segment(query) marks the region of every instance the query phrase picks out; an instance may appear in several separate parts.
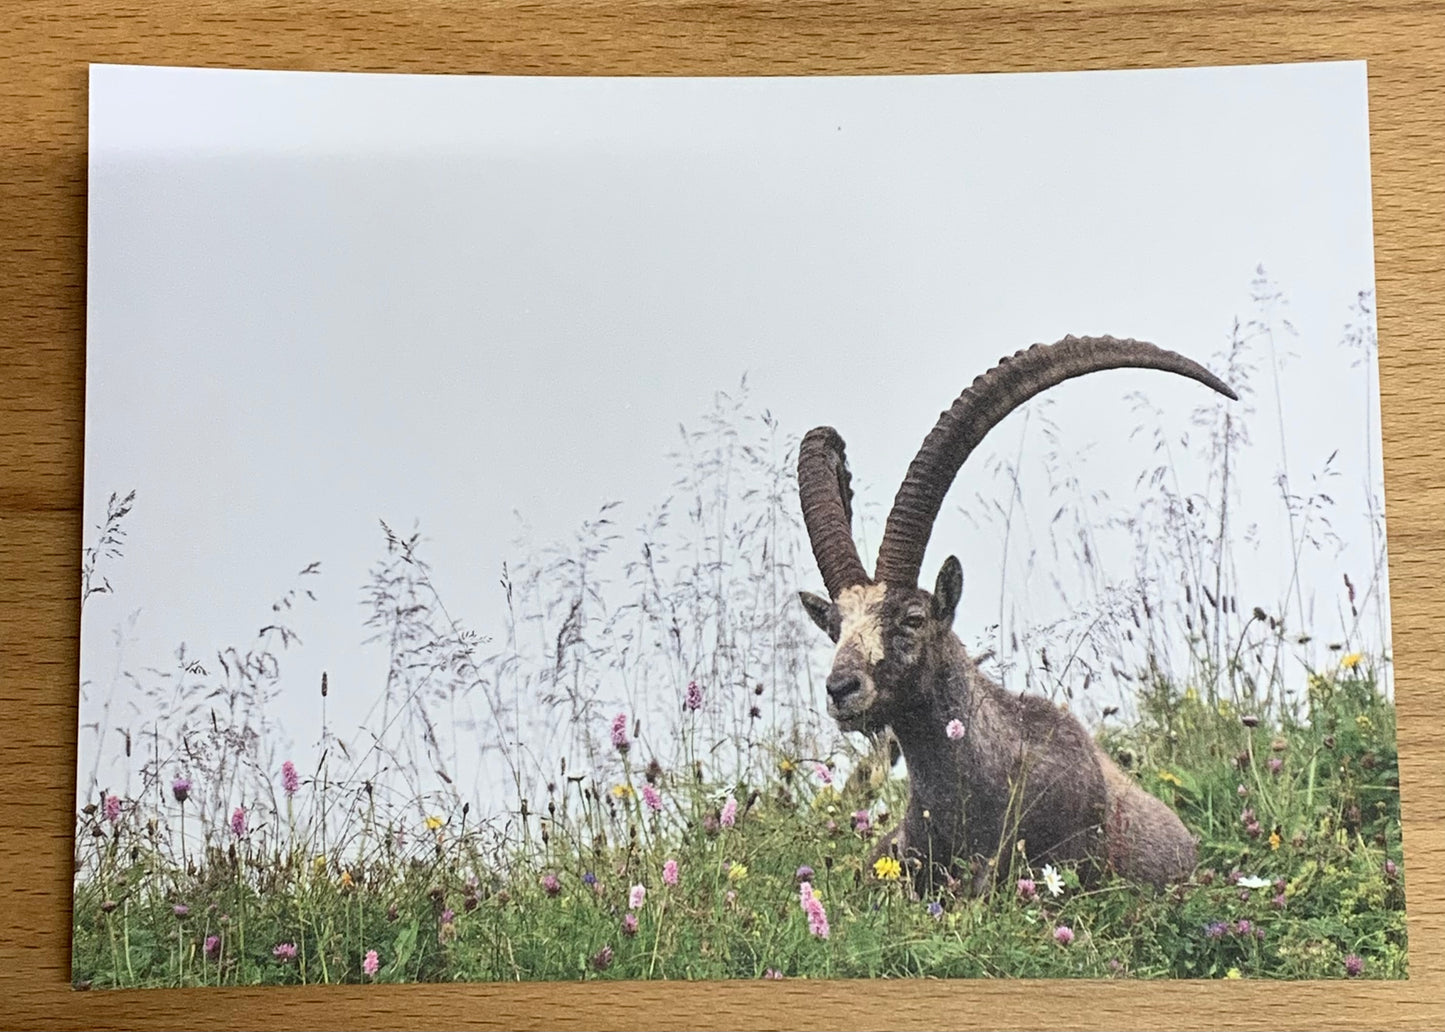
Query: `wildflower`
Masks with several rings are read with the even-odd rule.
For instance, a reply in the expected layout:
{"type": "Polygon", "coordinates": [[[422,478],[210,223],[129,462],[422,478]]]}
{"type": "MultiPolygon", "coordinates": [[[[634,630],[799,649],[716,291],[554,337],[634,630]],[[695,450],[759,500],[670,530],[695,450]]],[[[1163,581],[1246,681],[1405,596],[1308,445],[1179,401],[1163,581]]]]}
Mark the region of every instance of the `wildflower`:
{"type": "Polygon", "coordinates": [[[816,937],[825,939],[829,937],[830,932],[826,912],[820,899],[813,893],[811,883],[805,882],[800,885],[800,900],[801,906],[808,919],[810,933],[816,937]]]}
{"type": "Polygon", "coordinates": [[[649,762],[644,772],[645,778],[648,783],[653,785],[657,784],[664,772],[662,766],[654,756],[649,762]]]}
{"type": "Polygon", "coordinates": [[[1242,976],[1239,967],[1230,967],[1225,975],[1225,979],[1240,979],[1242,976]]]}
{"type": "Polygon", "coordinates": [[[945,727],[945,733],[948,738],[955,741],[961,739],[965,733],[965,729],[963,724],[960,720],[955,718],[949,721],[945,727]]]}
{"type": "Polygon", "coordinates": [[[1391,859],[1386,859],[1384,865],[1384,872],[1386,877],[1392,880],[1397,876],[1398,868],[1396,864],[1391,859]]]}
{"type": "Polygon", "coordinates": [[[821,763],[815,764],[815,773],[821,783],[826,786],[831,786],[833,782],[832,774],[828,767],[821,763]]]}
{"type": "Polygon", "coordinates": [[[299,790],[299,775],[293,762],[289,760],[283,762],[281,770],[283,789],[288,796],[293,796],[299,790]]]}
{"type": "Polygon", "coordinates": [[[630,937],[636,935],[638,930],[638,918],[631,912],[627,912],[622,919],[622,930],[623,934],[630,937]]]}
{"type": "Polygon", "coordinates": [[[719,820],[720,825],[725,828],[731,828],[735,826],[738,806],[737,800],[733,797],[729,797],[722,810],[719,820]]]}
{"type": "Polygon", "coordinates": [[[669,859],[664,862],[662,875],[664,884],[669,885],[677,885],[679,880],[679,871],[678,862],[674,859],[669,859]]]}
{"type": "Polygon", "coordinates": [[[595,886],[597,883],[597,879],[594,873],[590,870],[584,873],[582,880],[587,886],[595,886]]]}
{"type": "Polygon", "coordinates": [[[1251,935],[1253,927],[1250,921],[1246,919],[1240,919],[1234,927],[1234,931],[1240,935],[1251,935]]]}
{"type": "Polygon", "coordinates": [[[687,685],[684,701],[684,707],[687,711],[694,712],[700,709],[703,704],[703,694],[701,686],[694,680],[687,685]]]}
{"type": "Polygon", "coordinates": [[[1267,879],[1256,876],[1242,876],[1234,880],[1237,884],[1246,889],[1254,889],[1268,887],[1272,883],[1267,879]]]}
{"type": "Polygon", "coordinates": [[[237,837],[242,837],[246,831],[246,812],[244,808],[238,806],[234,810],[231,816],[230,825],[233,834],[237,837]]]}
{"type": "Polygon", "coordinates": [[[590,958],[592,966],[597,972],[602,972],[608,969],[613,961],[614,953],[610,946],[605,946],[590,958]]]}
{"type": "Polygon", "coordinates": [[[1044,865],[1042,872],[1043,881],[1051,896],[1056,897],[1062,894],[1065,886],[1062,878],[1057,870],[1051,865],[1044,865]]]}
{"type": "Polygon", "coordinates": [[[375,977],[379,969],[379,957],[377,951],[373,949],[368,951],[363,959],[362,968],[363,973],[368,977],[375,977]]]}
{"type": "Polygon", "coordinates": [[[720,829],[719,817],[715,811],[705,814],[702,827],[705,834],[709,837],[715,837],[718,833],[720,829]]]}
{"type": "Polygon", "coordinates": [[[640,909],[643,905],[646,893],[645,887],[641,884],[636,884],[631,887],[629,894],[629,908],[633,910],[640,909]]]}
{"type": "Polygon", "coordinates": [[[441,923],[444,925],[454,923],[455,919],[455,912],[450,908],[445,908],[442,912],[440,916],[441,923]]]}
{"type": "Polygon", "coordinates": [[[541,880],[541,884],[544,890],[549,897],[555,897],[561,893],[561,885],[556,873],[547,873],[541,880]]]}
{"type": "Polygon", "coordinates": [[[748,869],[745,864],[738,862],[733,862],[729,867],[727,874],[728,881],[735,883],[745,879],[748,873],[748,869]]]}
{"type": "Polygon", "coordinates": [[[1216,940],[1222,938],[1227,930],[1227,926],[1222,922],[1216,921],[1209,924],[1205,927],[1205,934],[1206,938],[1216,940]]]}
{"type": "Polygon", "coordinates": [[[1286,906],[1286,895],[1282,892],[1275,895],[1271,901],[1271,906],[1275,909],[1283,910],[1286,906]]]}
{"type": "Polygon", "coordinates": [[[1053,934],[1055,941],[1064,946],[1068,946],[1074,941],[1075,935],[1072,929],[1066,925],[1059,925],[1054,930],[1053,934]]]}
{"type": "Polygon", "coordinates": [[[1245,784],[1241,783],[1237,787],[1237,795],[1241,798],[1246,798],[1249,794],[1249,789],[1245,784]]]}
{"type": "Polygon", "coordinates": [[[188,798],[191,788],[191,783],[187,778],[181,777],[174,780],[172,786],[173,795],[176,801],[183,804],[188,798]]]}
{"type": "Polygon", "coordinates": [[[1117,974],[1121,972],[1124,966],[1121,961],[1116,958],[1111,958],[1107,963],[1107,967],[1112,974],[1117,974]]]}
{"type": "Polygon", "coordinates": [[[1362,958],[1357,955],[1352,953],[1344,958],[1344,965],[1347,976],[1352,977],[1357,977],[1363,972],[1364,966],[1364,962],[1362,958]]]}
{"type": "Polygon", "coordinates": [[[611,789],[611,794],[616,798],[620,800],[630,798],[634,793],[630,785],[624,784],[618,784],[611,789]]]}
{"type": "Polygon", "coordinates": [[[104,900],[100,905],[100,910],[104,913],[108,914],[114,912],[119,906],[118,902],[114,900],[104,900]]]}
{"type": "Polygon", "coordinates": [[[1030,901],[1036,898],[1037,892],[1037,888],[1035,883],[1032,879],[1026,878],[1018,879],[1017,885],[1017,889],[1019,897],[1026,901],[1030,901]]]}
{"type": "Polygon", "coordinates": [[[183,919],[187,917],[189,913],[189,907],[185,904],[182,903],[173,905],[173,914],[179,919],[183,919]]]}
{"type": "Polygon", "coordinates": [[[889,881],[897,881],[901,874],[901,866],[898,860],[890,856],[881,856],[875,862],[873,866],[875,876],[880,880],[889,881]]]}
{"type": "Polygon", "coordinates": [[[648,808],[654,812],[660,812],[663,807],[662,797],[658,789],[653,785],[649,783],[644,785],[642,792],[644,802],[648,808]]]}
{"type": "Polygon", "coordinates": [[[786,777],[792,774],[796,768],[794,763],[786,758],[782,758],[778,763],[779,772],[786,777]]]}
{"type": "Polygon", "coordinates": [[[795,874],[795,878],[799,883],[811,881],[815,874],[814,869],[810,866],[806,864],[799,866],[795,874]]]}
{"type": "Polygon", "coordinates": [[[725,894],[725,902],[730,907],[735,905],[737,897],[736,891],[730,889],[725,894]]]}
{"type": "Polygon", "coordinates": [[[219,955],[221,943],[221,939],[219,935],[213,935],[206,936],[203,947],[204,955],[208,958],[214,958],[219,955]]]}
{"type": "Polygon", "coordinates": [[[619,713],[614,718],[611,725],[611,739],[613,747],[620,753],[626,754],[630,748],[630,744],[627,733],[627,719],[625,713],[619,713]]]}
{"type": "Polygon", "coordinates": [[[768,968],[762,977],[766,980],[781,980],[785,977],[783,973],[773,968],[768,968]]]}
{"type": "Polygon", "coordinates": [[[347,889],[353,887],[354,881],[349,869],[344,869],[339,879],[340,888],[347,889]]]}
{"type": "Polygon", "coordinates": [[[1268,839],[1269,844],[1272,851],[1279,849],[1282,843],[1282,839],[1278,831],[1272,831],[1268,839]]]}
{"type": "Polygon", "coordinates": [[[442,818],[438,816],[427,816],[425,819],[425,826],[428,831],[435,831],[439,829],[443,826],[444,822],[442,818]]]}
{"type": "Polygon", "coordinates": [[[327,863],[327,859],[325,855],[316,855],[313,860],[313,868],[316,874],[324,873],[327,863]]]}
{"type": "Polygon", "coordinates": [[[1362,653],[1358,652],[1352,652],[1342,657],[1340,662],[1342,667],[1346,669],[1354,669],[1362,661],[1363,657],[1362,653]]]}
{"type": "Polygon", "coordinates": [[[1279,775],[1283,767],[1283,761],[1277,757],[1270,757],[1267,763],[1267,767],[1271,775],[1279,775]]]}
{"type": "Polygon", "coordinates": [[[944,913],[944,909],[940,901],[935,900],[928,904],[927,911],[935,920],[941,920],[944,913]]]}
{"type": "Polygon", "coordinates": [[[273,950],[273,956],[284,963],[295,960],[298,954],[297,946],[293,943],[279,943],[273,950]]]}
{"type": "Polygon", "coordinates": [[[867,837],[871,831],[871,819],[867,811],[863,810],[858,810],[852,816],[852,823],[855,830],[861,837],[867,837]]]}
{"type": "Polygon", "coordinates": [[[117,822],[120,816],[121,810],[121,802],[118,796],[113,795],[109,795],[105,798],[103,810],[104,819],[113,824],[117,822]]]}
{"type": "Polygon", "coordinates": [[[1178,786],[1182,786],[1182,781],[1178,775],[1166,769],[1161,769],[1158,773],[1159,780],[1178,786]]]}

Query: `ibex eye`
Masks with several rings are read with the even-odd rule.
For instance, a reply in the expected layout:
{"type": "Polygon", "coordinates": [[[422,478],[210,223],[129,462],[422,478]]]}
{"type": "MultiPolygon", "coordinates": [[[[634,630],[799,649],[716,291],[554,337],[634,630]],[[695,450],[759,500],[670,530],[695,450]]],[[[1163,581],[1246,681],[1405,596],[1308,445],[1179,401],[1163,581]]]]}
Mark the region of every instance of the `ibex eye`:
{"type": "Polygon", "coordinates": [[[926,621],[926,617],[920,613],[915,612],[907,614],[903,617],[901,622],[903,627],[912,630],[920,629],[926,621]]]}

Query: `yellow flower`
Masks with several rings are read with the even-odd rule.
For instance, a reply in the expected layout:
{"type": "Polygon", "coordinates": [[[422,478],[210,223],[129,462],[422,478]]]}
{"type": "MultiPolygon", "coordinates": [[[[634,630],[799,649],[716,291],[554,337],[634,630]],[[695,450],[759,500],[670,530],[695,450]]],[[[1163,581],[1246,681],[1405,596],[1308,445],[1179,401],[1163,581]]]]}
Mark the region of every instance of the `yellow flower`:
{"type": "Polygon", "coordinates": [[[1341,658],[1341,666],[1347,669],[1353,669],[1362,661],[1363,657],[1362,653],[1358,652],[1353,652],[1346,655],[1341,658]]]}
{"type": "Polygon", "coordinates": [[[620,800],[630,798],[633,794],[633,790],[630,785],[624,784],[618,784],[612,788],[611,792],[614,797],[620,800]]]}
{"type": "Polygon", "coordinates": [[[1198,694],[1195,688],[1191,687],[1185,690],[1185,692],[1183,697],[1186,702],[1194,703],[1198,701],[1198,694]]]}
{"type": "Polygon", "coordinates": [[[1368,715],[1361,713],[1356,716],[1355,721],[1358,728],[1363,731],[1370,731],[1373,725],[1368,715]]]}
{"type": "Polygon", "coordinates": [[[793,762],[787,758],[783,758],[778,764],[779,771],[785,775],[791,773],[795,770],[795,766],[793,762]]]}
{"type": "Polygon", "coordinates": [[[1175,774],[1170,771],[1161,769],[1158,774],[1160,780],[1171,783],[1177,786],[1182,786],[1182,780],[1175,774]]]}
{"type": "Polygon", "coordinates": [[[746,865],[738,862],[733,862],[730,866],[727,875],[729,882],[739,882],[747,877],[748,869],[746,865]]]}
{"type": "Polygon", "coordinates": [[[425,825],[428,831],[435,831],[439,829],[443,826],[443,822],[442,818],[435,816],[427,816],[425,819],[425,825]]]}
{"type": "Polygon", "coordinates": [[[349,888],[353,886],[353,879],[349,869],[343,871],[340,877],[339,881],[341,888],[349,888]]]}
{"type": "Polygon", "coordinates": [[[1232,967],[1226,972],[1225,979],[1240,979],[1242,976],[1238,967],[1232,967]]]}
{"type": "Polygon", "coordinates": [[[1277,831],[1273,831],[1268,839],[1271,850],[1278,850],[1283,840],[1277,831]]]}
{"type": "Polygon", "coordinates": [[[324,871],[326,864],[326,857],[323,855],[317,855],[313,861],[314,870],[318,873],[324,871]]]}
{"type": "Polygon", "coordinates": [[[889,856],[882,856],[877,859],[873,866],[875,875],[879,880],[892,881],[898,880],[901,874],[901,866],[898,860],[889,856]]]}

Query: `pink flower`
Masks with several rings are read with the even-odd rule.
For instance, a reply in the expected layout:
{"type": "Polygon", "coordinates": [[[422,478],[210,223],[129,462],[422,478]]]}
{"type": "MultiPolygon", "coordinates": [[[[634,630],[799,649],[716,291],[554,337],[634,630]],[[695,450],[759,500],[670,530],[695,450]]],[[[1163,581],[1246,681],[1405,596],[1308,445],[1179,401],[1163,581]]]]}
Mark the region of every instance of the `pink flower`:
{"type": "Polygon", "coordinates": [[[1344,958],[1344,965],[1346,973],[1349,977],[1356,977],[1363,973],[1364,966],[1364,962],[1362,958],[1355,954],[1350,954],[1344,958]]]}
{"type": "Polygon", "coordinates": [[[246,812],[244,808],[240,807],[236,807],[231,816],[230,824],[232,832],[235,836],[240,837],[244,835],[246,831],[246,812]]]}
{"type": "Polygon", "coordinates": [[[1391,859],[1386,859],[1384,866],[1384,872],[1387,878],[1392,880],[1397,876],[1398,868],[1396,864],[1391,859]]]}
{"type": "Polygon", "coordinates": [[[815,773],[822,784],[830,787],[833,783],[832,774],[826,765],[820,763],[815,766],[815,773]]]}
{"type": "Polygon", "coordinates": [[[591,958],[591,963],[594,969],[599,972],[607,970],[613,962],[614,952],[610,945],[606,945],[591,958]]]}
{"type": "Polygon", "coordinates": [[[288,797],[293,795],[299,790],[299,775],[293,762],[288,760],[282,763],[282,776],[283,788],[288,797]]]}
{"type": "Polygon", "coordinates": [[[1071,928],[1066,925],[1060,925],[1055,928],[1053,935],[1056,941],[1061,945],[1068,946],[1074,941],[1075,935],[1071,928]]]}
{"type": "Polygon", "coordinates": [[[946,724],[945,731],[947,737],[952,740],[959,740],[965,735],[965,729],[963,723],[957,719],[952,719],[946,724]]]}
{"type": "Polygon", "coordinates": [[[808,920],[810,933],[819,938],[829,938],[830,930],[826,913],[822,902],[814,895],[811,883],[803,882],[800,886],[800,904],[808,920]]]}
{"type": "Polygon", "coordinates": [[[648,808],[654,812],[660,812],[663,807],[663,803],[661,795],[658,789],[650,783],[643,785],[642,794],[644,802],[648,808]]]}
{"type": "Polygon", "coordinates": [[[1017,889],[1019,897],[1026,901],[1030,901],[1037,897],[1037,888],[1035,882],[1028,878],[1018,879],[1017,885],[1017,889]]]}
{"type": "Polygon", "coordinates": [[[867,811],[863,810],[859,810],[854,813],[852,817],[852,822],[855,830],[860,836],[867,837],[871,831],[871,819],[867,811]]]}
{"type": "Polygon", "coordinates": [[[1273,775],[1277,775],[1281,772],[1283,765],[1283,761],[1276,757],[1271,757],[1267,763],[1268,770],[1273,775]]]}
{"type": "Polygon", "coordinates": [[[1237,795],[1242,798],[1249,796],[1249,790],[1247,786],[1240,782],[1237,787],[1237,795]]]}
{"type": "Polygon", "coordinates": [[[624,915],[622,922],[622,930],[623,934],[630,937],[636,935],[638,930],[638,920],[634,913],[629,912],[624,915]]]}
{"type": "Polygon", "coordinates": [[[379,969],[379,957],[377,951],[373,949],[368,951],[363,959],[362,968],[364,974],[369,977],[375,977],[379,969]]]}
{"type": "Polygon", "coordinates": [[[208,958],[214,958],[220,953],[221,940],[220,935],[208,935],[204,941],[204,955],[208,958]]]}
{"type": "Polygon", "coordinates": [[[273,952],[273,956],[284,963],[295,960],[298,954],[297,946],[293,943],[281,943],[274,947],[273,952]]]}
{"type": "Polygon", "coordinates": [[[189,906],[183,903],[173,905],[173,912],[176,917],[182,919],[188,916],[189,912],[189,906]]]}
{"type": "Polygon", "coordinates": [[[641,884],[636,884],[631,887],[629,894],[629,908],[633,910],[640,909],[643,905],[645,899],[646,893],[645,887],[641,884]]]}
{"type": "Polygon", "coordinates": [[[620,752],[625,754],[630,747],[627,731],[627,719],[625,713],[619,713],[614,718],[611,725],[611,740],[614,747],[620,752]]]}
{"type": "Polygon", "coordinates": [[[104,805],[104,819],[111,823],[116,823],[120,817],[121,809],[121,800],[116,795],[109,795],[105,798],[104,805]]]}
{"type": "Polygon", "coordinates": [[[187,800],[192,786],[190,780],[182,777],[174,780],[172,786],[173,795],[177,802],[182,804],[187,800]]]}
{"type": "Polygon", "coordinates": [[[785,977],[782,972],[772,968],[768,968],[762,977],[766,980],[781,980],[785,977]]]}
{"type": "Polygon", "coordinates": [[[684,702],[684,708],[689,711],[697,711],[703,706],[703,694],[702,689],[694,679],[687,686],[684,702]]]}
{"type": "Polygon", "coordinates": [[[666,885],[677,885],[679,880],[679,871],[678,862],[674,859],[668,859],[663,866],[663,880],[666,885]]]}
{"type": "Polygon", "coordinates": [[[541,884],[544,890],[549,897],[556,897],[561,891],[561,885],[557,876],[553,873],[547,873],[541,880],[541,884]]]}
{"type": "Polygon", "coordinates": [[[730,797],[726,802],[721,812],[720,821],[721,826],[727,828],[731,828],[735,826],[738,806],[737,799],[730,797]]]}

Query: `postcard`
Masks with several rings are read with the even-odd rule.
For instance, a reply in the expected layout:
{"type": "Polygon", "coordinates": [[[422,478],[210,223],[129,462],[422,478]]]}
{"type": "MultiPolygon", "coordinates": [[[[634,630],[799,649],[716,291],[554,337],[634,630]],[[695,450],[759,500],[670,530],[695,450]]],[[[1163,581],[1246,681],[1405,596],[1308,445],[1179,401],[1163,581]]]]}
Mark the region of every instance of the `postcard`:
{"type": "Polygon", "coordinates": [[[73,983],[84,988],[349,983],[860,978],[1403,979],[1407,958],[1375,323],[1366,66],[1359,61],[1272,66],[990,75],[716,78],[589,78],[355,74],[93,65],[90,80],[86,421],[73,944],[73,983]]]}

